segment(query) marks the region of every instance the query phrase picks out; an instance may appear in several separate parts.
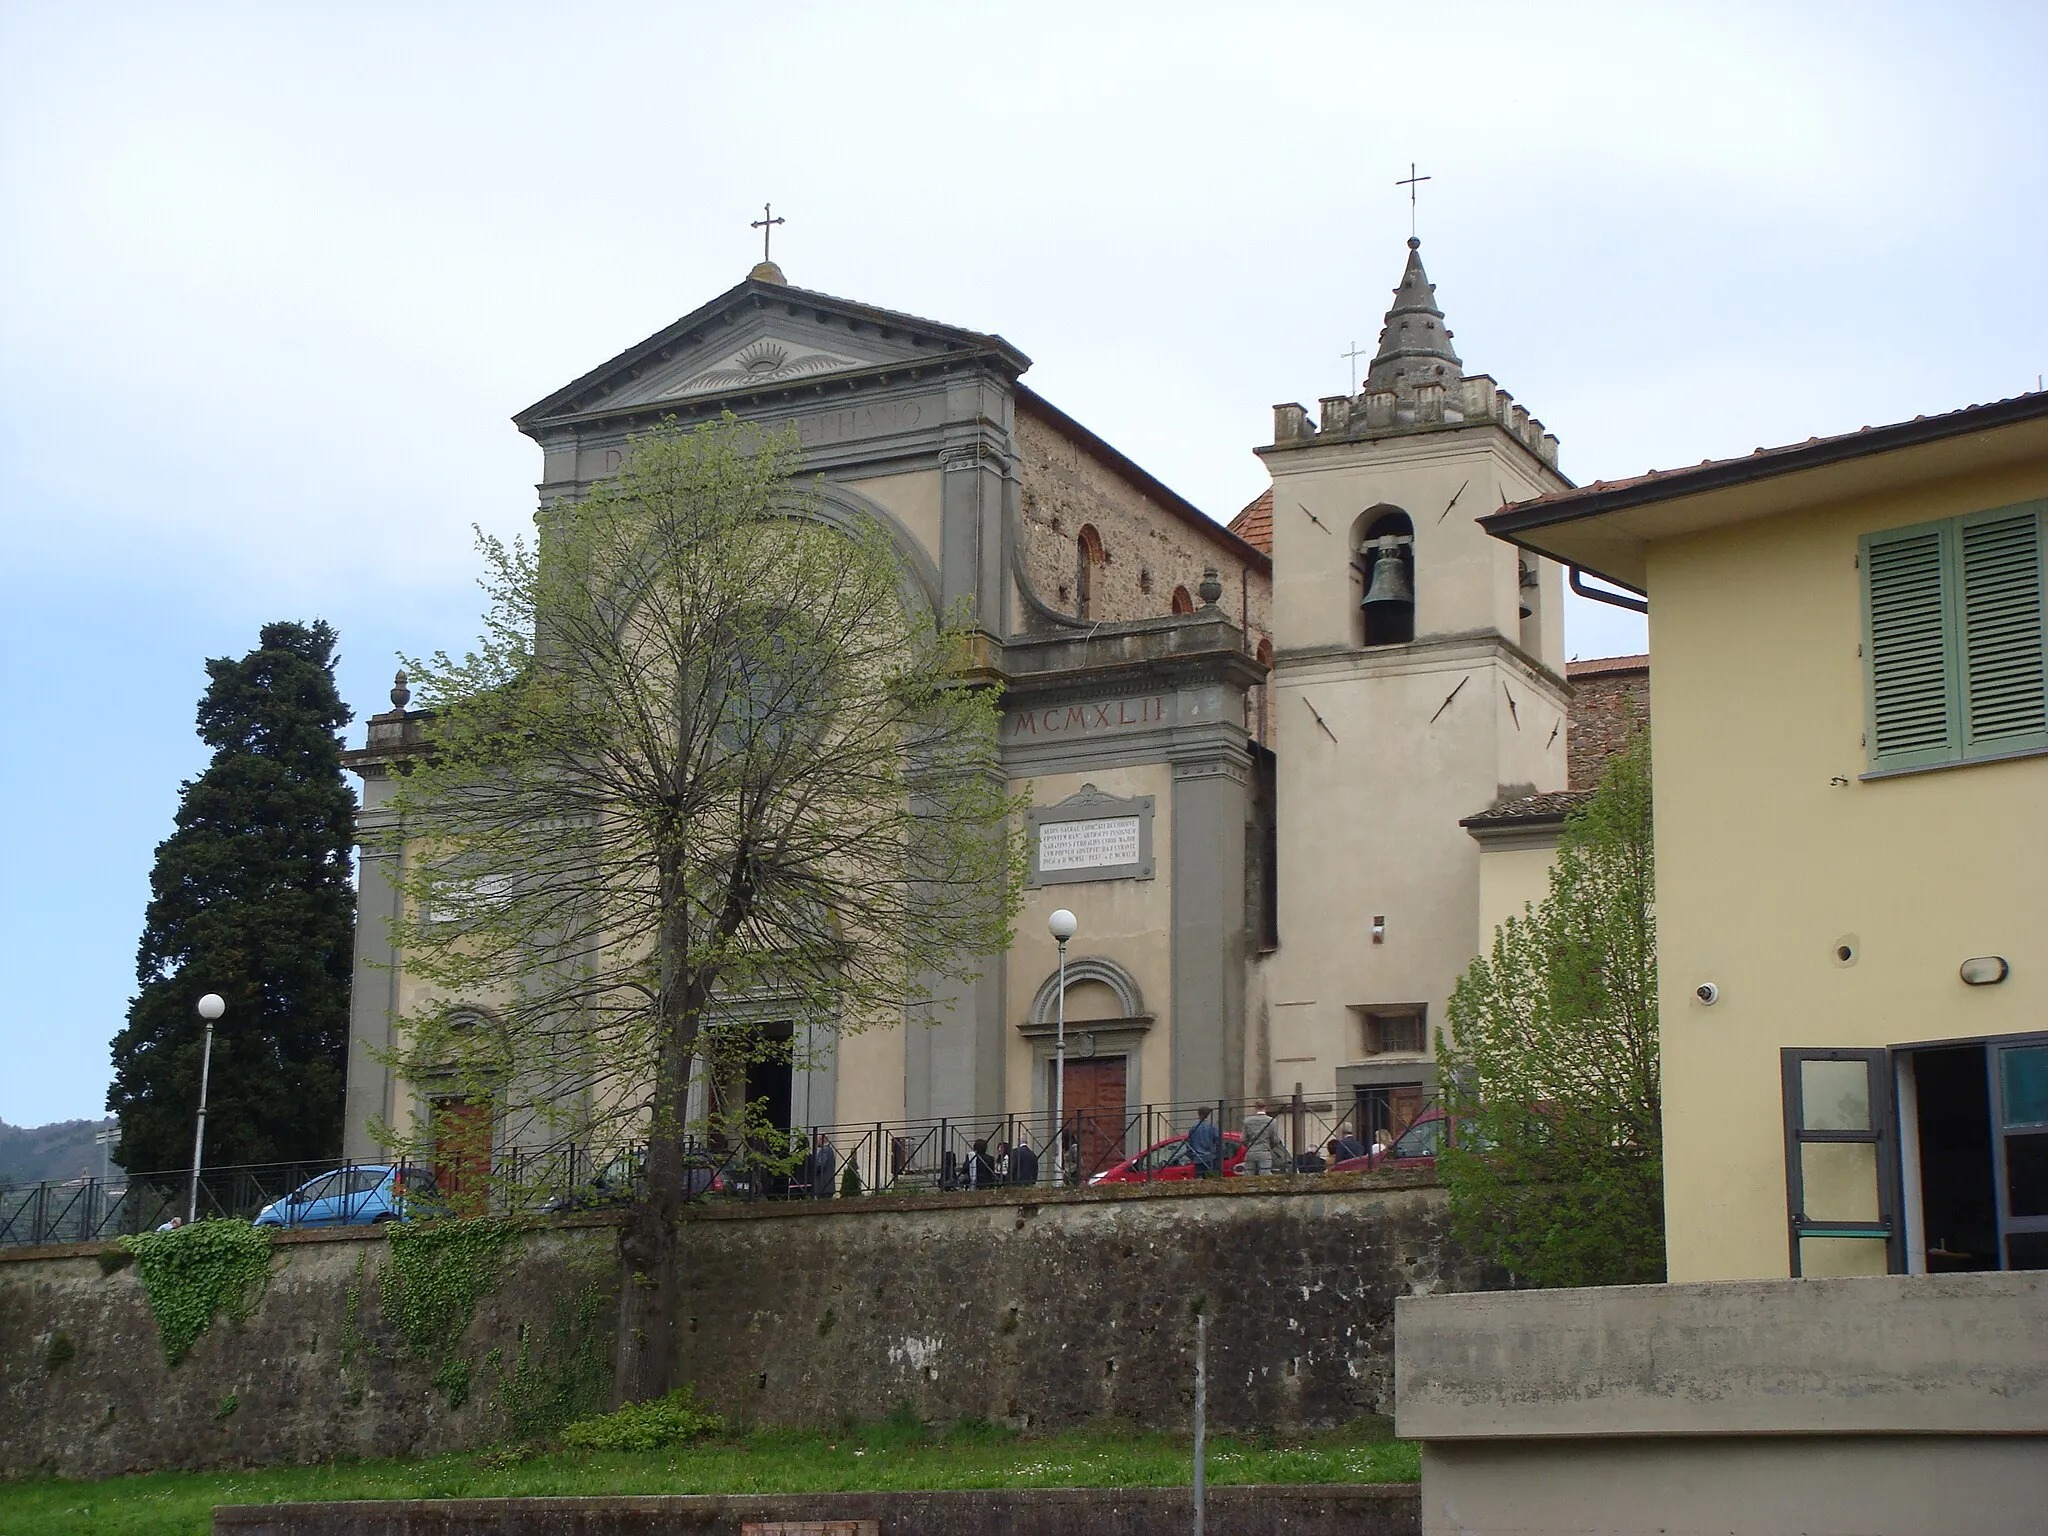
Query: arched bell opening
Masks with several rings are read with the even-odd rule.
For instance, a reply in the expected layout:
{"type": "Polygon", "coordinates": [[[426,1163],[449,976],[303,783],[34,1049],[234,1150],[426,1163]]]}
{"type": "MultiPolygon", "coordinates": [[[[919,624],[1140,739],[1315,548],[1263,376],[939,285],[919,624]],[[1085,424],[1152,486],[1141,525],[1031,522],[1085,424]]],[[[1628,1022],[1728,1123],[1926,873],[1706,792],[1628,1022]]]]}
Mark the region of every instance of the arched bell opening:
{"type": "Polygon", "coordinates": [[[1416,599],[1413,522],[1403,510],[1383,504],[1367,510],[1354,522],[1352,544],[1357,566],[1365,580],[1360,607],[1359,639],[1366,646],[1406,643],[1414,640],[1416,599]]]}

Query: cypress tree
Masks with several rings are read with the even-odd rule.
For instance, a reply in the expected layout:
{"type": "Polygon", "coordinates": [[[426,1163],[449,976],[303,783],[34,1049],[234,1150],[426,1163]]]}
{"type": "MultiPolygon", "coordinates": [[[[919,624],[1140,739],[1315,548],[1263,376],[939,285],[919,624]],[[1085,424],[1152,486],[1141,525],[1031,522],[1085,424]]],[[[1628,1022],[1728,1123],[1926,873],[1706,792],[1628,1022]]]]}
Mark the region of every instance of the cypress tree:
{"type": "Polygon", "coordinates": [[[321,1158],[338,1154],[342,1127],[354,908],[350,875],[354,798],[342,775],[340,730],[351,718],[334,685],[335,630],[320,621],[266,625],[258,648],[240,659],[208,659],[209,685],[197,709],[199,734],[215,751],[207,770],[183,786],[173,834],[156,849],[149,903],[137,958],[138,992],[112,1048],[116,1074],[107,1102],[120,1121],[119,1164],[133,1172],[189,1167],[200,1072],[202,1024],[195,1011],[199,996],[216,991],[228,1004],[213,1040],[205,1156],[209,1166],[321,1158]]]}

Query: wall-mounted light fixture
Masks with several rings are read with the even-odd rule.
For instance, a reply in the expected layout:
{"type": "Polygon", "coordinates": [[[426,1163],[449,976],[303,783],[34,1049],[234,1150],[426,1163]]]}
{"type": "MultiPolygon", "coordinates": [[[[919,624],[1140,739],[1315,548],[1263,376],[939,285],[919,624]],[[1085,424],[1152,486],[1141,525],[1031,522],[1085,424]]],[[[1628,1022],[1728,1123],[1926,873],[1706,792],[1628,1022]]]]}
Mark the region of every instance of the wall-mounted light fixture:
{"type": "Polygon", "coordinates": [[[2004,981],[2011,971],[2006,958],[1999,956],[1980,956],[1965,960],[1960,967],[1960,978],[1966,985],[1981,986],[1996,984],[2004,981]]]}

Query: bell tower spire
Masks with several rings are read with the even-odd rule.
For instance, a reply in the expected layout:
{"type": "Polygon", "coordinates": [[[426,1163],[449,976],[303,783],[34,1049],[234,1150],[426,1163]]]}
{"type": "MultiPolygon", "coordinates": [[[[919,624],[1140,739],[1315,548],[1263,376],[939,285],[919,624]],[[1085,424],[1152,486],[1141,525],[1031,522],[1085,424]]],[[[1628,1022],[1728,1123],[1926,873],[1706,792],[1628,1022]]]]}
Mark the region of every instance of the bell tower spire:
{"type": "Polygon", "coordinates": [[[1428,280],[1419,252],[1420,240],[1411,235],[1403,274],[1383,323],[1378,349],[1368,372],[1365,388],[1367,392],[1395,391],[1429,382],[1450,386],[1463,378],[1462,362],[1451,344],[1452,335],[1436,302],[1434,285],[1428,280]]]}

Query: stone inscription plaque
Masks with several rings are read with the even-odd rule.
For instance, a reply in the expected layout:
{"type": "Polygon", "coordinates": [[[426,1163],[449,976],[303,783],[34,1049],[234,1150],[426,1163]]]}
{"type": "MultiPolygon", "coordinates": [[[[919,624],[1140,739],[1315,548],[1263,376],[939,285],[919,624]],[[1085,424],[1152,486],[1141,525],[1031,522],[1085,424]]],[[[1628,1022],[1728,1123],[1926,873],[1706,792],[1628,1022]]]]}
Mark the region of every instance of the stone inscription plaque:
{"type": "Polygon", "coordinates": [[[1048,872],[1136,865],[1141,855],[1140,816],[1130,815],[1074,821],[1042,822],[1038,825],[1039,871],[1048,872]]]}

